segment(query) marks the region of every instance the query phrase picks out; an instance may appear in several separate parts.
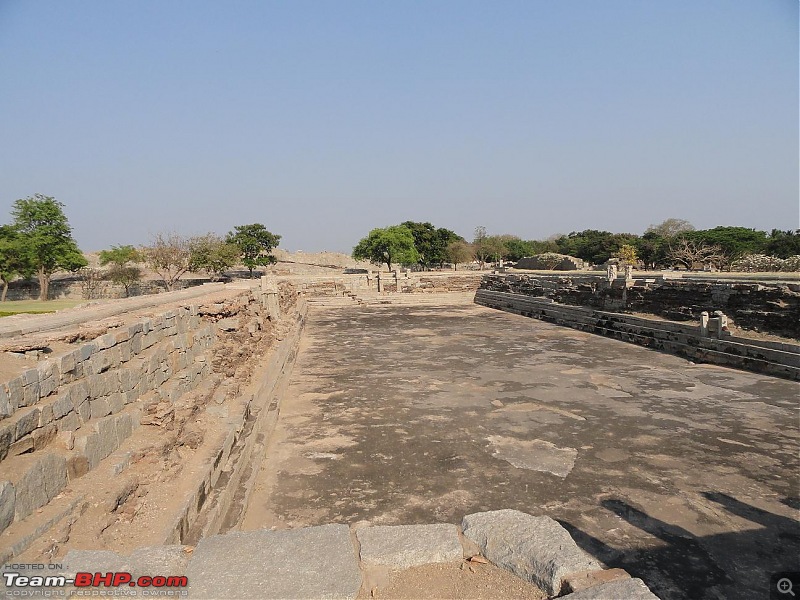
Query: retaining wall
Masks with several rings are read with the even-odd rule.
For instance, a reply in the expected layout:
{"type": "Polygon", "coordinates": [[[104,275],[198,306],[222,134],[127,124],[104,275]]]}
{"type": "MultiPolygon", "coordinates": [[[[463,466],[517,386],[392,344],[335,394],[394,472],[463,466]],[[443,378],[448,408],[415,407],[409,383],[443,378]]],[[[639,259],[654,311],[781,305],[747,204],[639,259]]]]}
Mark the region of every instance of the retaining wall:
{"type": "Polygon", "coordinates": [[[68,483],[88,473],[124,442],[147,416],[147,408],[162,401],[172,402],[197,385],[211,370],[203,354],[213,343],[216,333],[214,325],[201,321],[197,305],[164,311],[153,318],[144,318],[44,362],[0,385],[0,532],[13,522],[23,520],[58,495],[68,483]]]}
{"type": "Polygon", "coordinates": [[[800,278],[795,277],[793,281],[754,281],[750,278],[732,279],[667,278],[663,276],[635,276],[630,282],[621,277],[609,283],[605,275],[593,274],[545,275],[508,275],[486,275],[481,284],[481,289],[549,298],[563,304],[589,307],[604,310],[643,312],[678,321],[698,321],[703,311],[712,312],[721,309],[739,327],[800,339],[800,278]]]}
{"type": "Polygon", "coordinates": [[[476,293],[475,302],[481,305],[633,343],[683,356],[697,362],[705,362],[728,366],[800,380],[800,345],[756,340],[741,337],[729,336],[719,339],[700,336],[699,325],[690,325],[640,317],[562,304],[546,298],[536,298],[524,295],[480,289],[476,293]]]}

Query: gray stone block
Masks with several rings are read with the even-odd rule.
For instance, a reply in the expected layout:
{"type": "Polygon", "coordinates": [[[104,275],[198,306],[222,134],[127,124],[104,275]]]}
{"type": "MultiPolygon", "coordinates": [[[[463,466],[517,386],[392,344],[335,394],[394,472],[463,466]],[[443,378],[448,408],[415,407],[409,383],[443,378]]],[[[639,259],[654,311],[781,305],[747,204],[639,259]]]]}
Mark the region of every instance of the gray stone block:
{"type": "Polygon", "coordinates": [[[34,430],[39,425],[40,413],[40,408],[34,408],[23,412],[17,421],[15,432],[15,440],[18,440],[34,430]]]}
{"type": "Polygon", "coordinates": [[[67,481],[66,459],[62,456],[54,454],[45,454],[40,461],[40,465],[43,473],[43,478],[45,486],[47,501],[51,500],[63,490],[66,485],[67,481]]]}
{"type": "Polygon", "coordinates": [[[98,398],[90,401],[89,400],[91,420],[99,419],[110,414],[111,410],[108,398],[98,398]]]}
{"type": "Polygon", "coordinates": [[[15,513],[15,487],[8,481],[0,481],[0,533],[4,530],[13,522],[15,513]]]}
{"type": "Polygon", "coordinates": [[[236,532],[202,539],[196,547],[186,572],[189,582],[189,597],[196,599],[205,598],[239,598],[243,599],[292,598],[307,598],[348,599],[355,598],[362,582],[359,568],[347,525],[326,525],[295,530],[236,532]]]}
{"type": "Polygon", "coordinates": [[[75,352],[69,352],[59,357],[58,362],[59,370],[62,375],[63,380],[63,375],[74,370],[76,366],[76,357],[75,352]]]}
{"type": "Polygon", "coordinates": [[[15,490],[15,520],[21,520],[32,514],[35,510],[46,504],[65,487],[67,474],[65,458],[51,454],[46,454],[40,458],[30,457],[20,457],[20,468],[23,473],[14,484],[15,490]]]}
{"type": "Polygon", "coordinates": [[[28,386],[34,383],[38,383],[40,379],[39,376],[39,372],[37,368],[33,368],[25,371],[21,374],[22,384],[24,386],[28,386]]]}
{"type": "Polygon", "coordinates": [[[23,396],[21,406],[31,406],[35,404],[39,401],[40,397],[40,384],[38,381],[25,386],[24,385],[23,392],[23,396]]]}
{"type": "Polygon", "coordinates": [[[15,410],[22,405],[23,399],[23,386],[21,377],[16,377],[7,382],[6,386],[8,391],[9,399],[13,410],[15,410]]]}
{"type": "Polygon", "coordinates": [[[69,392],[62,391],[52,405],[53,416],[56,420],[61,418],[73,410],[74,407],[69,392]]]}
{"type": "Polygon", "coordinates": [[[53,411],[52,404],[41,406],[39,422],[39,428],[47,425],[53,421],[53,411]]]}
{"type": "Polygon", "coordinates": [[[56,423],[59,431],[74,431],[80,428],[81,423],[76,412],[72,411],[57,421],[56,423]]]}
{"type": "Polygon", "coordinates": [[[0,462],[8,455],[10,446],[15,440],[15,436],[16,424],[9,424],[0,426],[0,462]]]}
{"type": "Polygon", "coordinates": [[[86,380],[81,380],[73,384],[69,389],[69,394],[74,408],[76,409],[86,401],[89,397],[89,388],[86,380]]]}
{"type": "Polygon", "coordinates": [[[459,562],[463,557],[463,550],[459,540],[457,526],[449,524],[433,524],[427,525],[376,526],[357,530],[357,535],[361,548],[361,559],[363,564],[369,566],[385,566],[401,569],[431,563],[459,562]]]}
{"type": "Polygon", "coordinates": [[[8,393],[4,385],[0,385],[0,420],[1,420],[10,416],[13,414],[13,408],[10,401],[8,393]]]}
{"type": "Polygon", "coordinates": [[[115,425],[116,437],[117,441],[116,444],[117,448],[121,446],[126,439],[131,436],[134,427],[131,415],[127,414],[123,414],[116,417],[115,425]]]}
{"type": "Polygon", "coordinates": [[[98,350],[102,350],[113,347],[116,343],[116,337],[114,333],[107,333],[100,336],[94,340],[98,350]]]}
{"type": "Polygon", "coordinates": [[[485,557],[495,564],[538,586],[548,594],[555,595],[560,593],[563,578],[570,573],[600,569],[601,565],[578,547],[564,528],[552,518],[544,516],[535,517],[515,510],[500,510],[466,515],[462,524],[465,536],[476,543],[485,557]]]}
{"type": "Polygon", "coordinates": [[[95,352],[97,348],[94,343],[88,343],[81,346],[79,350],[80,352],[80,361],[86,361],[91,358],[91,357],[95,352]]]}
{"type": "Polygon", "coordinates": [[[125,398],[123,394],[117,392],[112,394],[108,397],[108,401],[111,414],[115,414],[120,412],[124,406],[125,402],[125,398]]]}
{"type": "Polygon", "coordinates": [[[80,420],[81,424],[87,424],[91,419],[91,410],[90,401],[86,400],[81,404],[77,407],[76,412],[80,420]]]}
{"type": "Polygon", "coordinates": [[[659,600],[657,596],[653,594],[641,579],[623,579],[602,584],[595,586],[561,597],[562,600],[659,600]]]}

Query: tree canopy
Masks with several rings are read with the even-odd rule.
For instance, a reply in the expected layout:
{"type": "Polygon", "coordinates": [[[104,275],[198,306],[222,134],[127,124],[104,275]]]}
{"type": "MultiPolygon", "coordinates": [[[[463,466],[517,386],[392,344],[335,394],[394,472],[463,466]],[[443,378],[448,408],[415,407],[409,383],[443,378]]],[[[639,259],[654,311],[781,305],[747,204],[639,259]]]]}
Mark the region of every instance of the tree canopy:
{"type": "Polygon", "coordinates": [[[235,226],[233,232],[229,232],[225,241],[238,247],[240,254],[241,261],[249,270],[250,277],[252,278],[254,268],[258,266],[264,266],[275,263],[277,259],[269,253],[279,245],[281,236],[268,231],[264,225],[259,223],[235,226]]]}
{"type": "Polygon", "coordinates": [[[72,230],[63,211],[64,205],[51,197],[37,194],[31,197],[15,201],[12,210],[13,228],[18,235],[18,241],[23,261],[27,262],[33,270],[38,273],[40,288],[40,300],[47,300],[51,275],[58,270],[75,271],[87,265],[87,261],[78,248],[72,236],[72,230]]]}
{"type": "Polygon", "coordinates": [[[441,265],[448,260],[447,253],[447,247],[452,242],[463,239],[454,232],[448,229],[435,227],[429,222],[422,223],[410,221],[405,221],[400,225],[409,229],[414,239],[414,245],[419,256],[418,261],[421,266],[428,268],[441,265]]]}
{"type": "Polygon", "coordinates": [[[393,264],[411,264],[419,262],[419,254],[416,248],[413,233],[408,227],[400,225],[383,228],[378,228],[371,230],[368,236],[360,240],[354,249],[352,254],[353,258],[360,260],[368,260],[376,264],[386,264],[391,272],[393,264]]]}

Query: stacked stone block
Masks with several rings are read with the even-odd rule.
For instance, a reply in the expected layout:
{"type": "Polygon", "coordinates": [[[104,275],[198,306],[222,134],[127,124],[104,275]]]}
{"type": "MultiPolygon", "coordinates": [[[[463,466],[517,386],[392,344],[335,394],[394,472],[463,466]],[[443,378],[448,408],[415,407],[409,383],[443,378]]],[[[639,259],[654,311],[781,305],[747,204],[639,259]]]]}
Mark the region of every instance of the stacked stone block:
{"type": "Polygon", "coordinates": [[[215,340],[215,326],[201,322],[196,306],[168,311],[105,334],[73,350],[39,365],[0,385],[0,531],[46,504],[66,487],[68,482],[89,472],[123,443],[138,425],[141,412],[147,404],[162,401],[174,402],[197,385],[211,368],[202,356],[215,340]]]}

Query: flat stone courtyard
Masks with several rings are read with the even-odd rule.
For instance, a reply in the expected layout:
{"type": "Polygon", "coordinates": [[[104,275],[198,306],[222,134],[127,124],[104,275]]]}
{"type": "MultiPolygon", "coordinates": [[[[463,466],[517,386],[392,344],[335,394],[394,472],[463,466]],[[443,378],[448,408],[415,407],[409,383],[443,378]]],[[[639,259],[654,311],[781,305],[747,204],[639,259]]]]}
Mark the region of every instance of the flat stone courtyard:
{"type": "Polygon", "coordinates": [[[800,416],[800,384],[714,366],[694,365],[678,357],[471,304],[443,306],[312,307],[281,414],[241,524],[240,529],[290,528],[331,523],[386,525],[460,522],[465,513],[508,508],[555,518],[567,528],[581,547],[610,567],[620,567],[643,580],[660,598],[769,598],[769,575],[781,571],[800,571],[800,416]]]}

